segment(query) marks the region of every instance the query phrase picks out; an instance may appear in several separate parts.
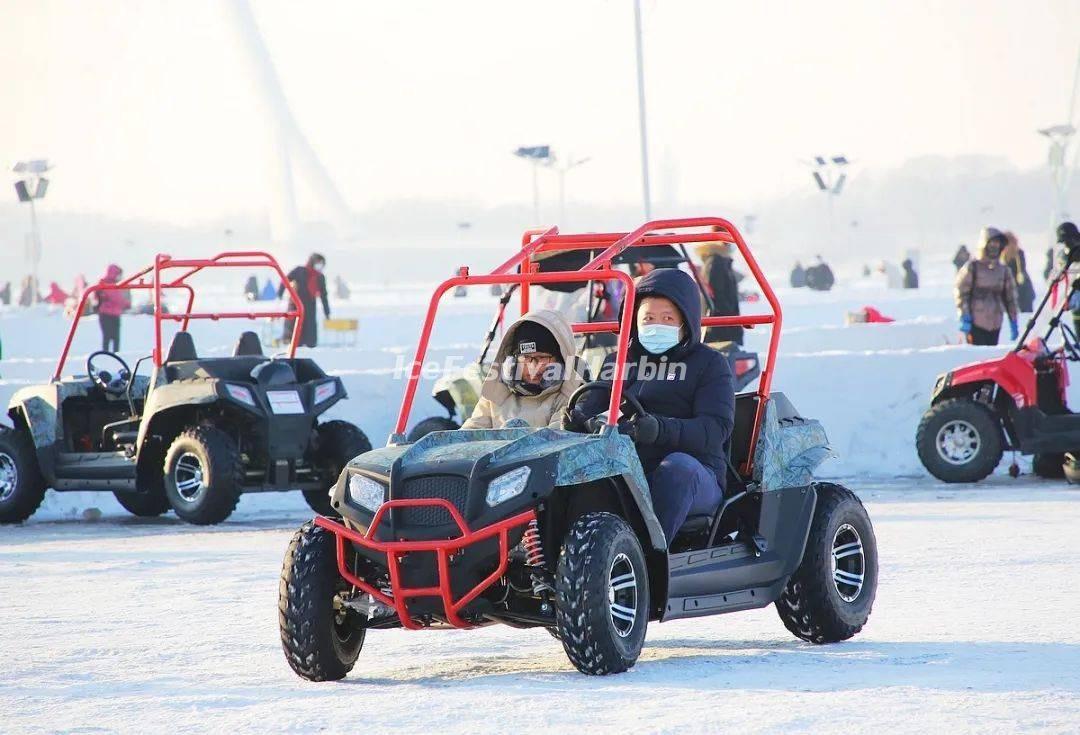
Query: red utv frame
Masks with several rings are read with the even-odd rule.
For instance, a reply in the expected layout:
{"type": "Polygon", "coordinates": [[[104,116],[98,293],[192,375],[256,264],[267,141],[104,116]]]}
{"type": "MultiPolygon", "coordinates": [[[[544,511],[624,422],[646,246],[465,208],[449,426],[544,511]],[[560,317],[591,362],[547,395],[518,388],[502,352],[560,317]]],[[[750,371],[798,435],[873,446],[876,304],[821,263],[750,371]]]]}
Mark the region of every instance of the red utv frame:
{"type": "MultiPolygon", "coordinates": [[[[1060,478],[1067,474],[1066,454],[1080,449],[1080,414],[1072,413],[1067,405],[1066,390],[1069,383],[1068,362],[1080,360],[1077,335],[1063,319],[1068,308],[1068,294],[1054,312],[1043,337],[1031,337],[1039,317],[1046,308],[1052,295],[1068,282],[1069,266],[1078,259],[1073,255],[1051,279],[1046,292],[1013,349],[1001,357],[961,366],[937,377],[931,396],[931,403],[916,432],[916,447],[921,461],[930,473],[944,482],[978,482],[993,472],[1007,449],[1033,456],[1033,469],[1038,476],[1060,478]],[[1056,330],[1063,342],[1054,349],[1047,344],[1056,330]]],[[[1009,468],[1011,476],[1019,476],[1019,467],[1014,461],[1009,468]]]]}

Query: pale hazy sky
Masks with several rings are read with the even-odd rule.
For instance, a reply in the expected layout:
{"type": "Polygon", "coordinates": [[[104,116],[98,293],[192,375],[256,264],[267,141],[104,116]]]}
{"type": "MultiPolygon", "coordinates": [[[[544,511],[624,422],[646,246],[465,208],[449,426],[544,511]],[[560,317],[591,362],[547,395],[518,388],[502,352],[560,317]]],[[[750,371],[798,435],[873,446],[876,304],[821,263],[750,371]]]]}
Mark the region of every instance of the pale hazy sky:
{"type": "MultiPolygon", "coordinates": [[[[655,199],[742,204],[809,185],[797,159],[841,150],[867,170],[890,167],[918,154],[995,154],[1026,168],[1043,164],[1046,147],[1034,129],[1063,121],[1080,41],[1080,0],[916,2],[686,2],[646,0],[643,10],[655,199]]],[[[632,4],[629,0],[518,2],[303,2],[254,0],[253,8],[297,119],[352,207],[359,211],[399,198],[460,199],[491,205],[531,200],[528,167],[509,153],[517,145],[545,143],[593,161],[570,174],[571,196],[598,204],[638,201],[639,182],[632,4]]],[[[231,214],[261,214],[270,200],[271,143],[233,30],[216,0],[89,0],[7,2],[0,14],[0,162],[41,155],[57,163],[49,208],[199,223],[231,214]]],[[[543,179],[550,195],[555,177],[543,179]]]]}

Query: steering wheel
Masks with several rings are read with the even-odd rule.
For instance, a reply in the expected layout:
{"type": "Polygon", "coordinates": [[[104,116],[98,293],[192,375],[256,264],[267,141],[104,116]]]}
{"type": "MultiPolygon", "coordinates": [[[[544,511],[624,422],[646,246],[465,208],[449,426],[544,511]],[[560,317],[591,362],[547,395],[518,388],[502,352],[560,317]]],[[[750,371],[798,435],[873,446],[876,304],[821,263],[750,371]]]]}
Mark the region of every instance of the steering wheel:
{"type": "Polygon", "coordinates": [[[108,351],[100,350],[89,355],[86,364],[87,373],[93,383],[108,394],[115,396],[121,396],[125,394],[129,383],[132,378],[131,372],[125,361],[116,354],[108,351]],[[118,363],[119,369],[115,376],[107,370],[96,369],[94,364],[95,358],[109,358],[118,363]]]}
{"type": "MultiPolygon", "coordinates": [[[[566,409],[568,413],[573,411],[582,396],[593,391],[604,391],[610,394],[612,386],[609,382],[601,381],[592,381],[581,386],[575,390],[568,401],[566,409]]],[[[620,409],[625,420],[646,413],[639,400],[634,396],[629,394],[624,390],[621,398],[620,409]]],[[[595,431],[598,427],[590,426],[591,430],[595,431]]]]}

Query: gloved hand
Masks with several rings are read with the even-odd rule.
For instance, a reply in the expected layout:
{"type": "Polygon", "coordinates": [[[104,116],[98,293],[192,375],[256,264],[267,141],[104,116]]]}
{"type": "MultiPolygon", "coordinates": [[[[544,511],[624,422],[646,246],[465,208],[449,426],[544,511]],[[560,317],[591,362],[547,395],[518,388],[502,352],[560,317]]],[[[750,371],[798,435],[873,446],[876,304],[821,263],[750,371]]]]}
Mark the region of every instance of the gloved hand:
{"type": "Polygon", "coordinates": [[[1018,324],[1017,319],[1013,318],[1009,320],[1010,334],[1010,340],[1017,340],[1019,333],[1018,328],[1018,324]]]}
{"type": "Polygon", "coordinates": [[[560,420],[560,425],[563,430],[581,433],[588,433],[587,425],[589,421],[589,417],[575,407],[571,410],[563,408],[560,420]]]}
{"type": "Polygon", "coordinates": [[[652,445],[657,441],[660,429],[659,421],[655,416],[645,413],[639,413],[630,418],[619,423],[619,432],[631,437],[635,444],[652,445]]]}
{"type": "Polygon", "coordinates": [[[964,315],[960,317],[959,327],[960,331],[965,334],[970,334],[972,330],[972,320],[970,315],[964,315]]]}
{"type": "Polygon", "coordinates": [[[329,319],[330,317],[330,312],[329,308],[325,309],[324,310],[324,318],[329,319]]]}

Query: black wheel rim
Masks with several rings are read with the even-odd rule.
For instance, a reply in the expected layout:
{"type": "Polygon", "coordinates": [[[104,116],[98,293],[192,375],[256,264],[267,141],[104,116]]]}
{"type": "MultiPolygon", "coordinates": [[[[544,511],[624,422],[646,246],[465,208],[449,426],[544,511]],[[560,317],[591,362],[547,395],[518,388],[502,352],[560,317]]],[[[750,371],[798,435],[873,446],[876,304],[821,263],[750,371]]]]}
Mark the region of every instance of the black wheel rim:
{"type": "Polygon", "coordinates": [[[623,638],[628,637],[634,629],[636,623],[638,602],[637,579],[633,564],[626,554],[620,553],[615,556],[609,571],[608,594],[609,612],[612,625],[617,635],[623,638]]]}
{"type": "Polygon", "coordinates": [[[18,482],[18,468],[13,457],[6,453],[0,453],[0,502],[6,501],[14,495],[18,482]]]}
{"type": "Polygon", "coordinates": [[[859,597],[864,586],[865,568],[865,555],[861,538],[857,530],[850,524],[843,524],[837,529],[832,543],[831,568],[834,587],[842,600],[847,603],[854,603],[859,597]]]}

